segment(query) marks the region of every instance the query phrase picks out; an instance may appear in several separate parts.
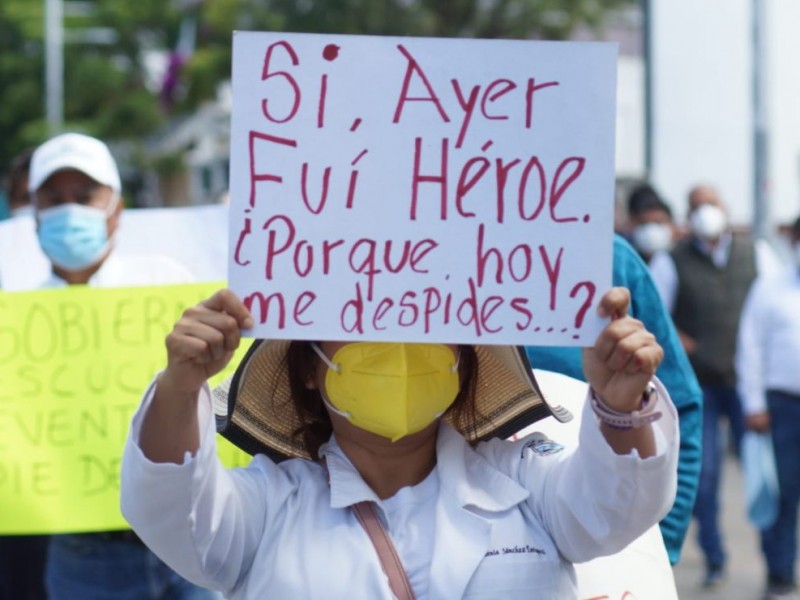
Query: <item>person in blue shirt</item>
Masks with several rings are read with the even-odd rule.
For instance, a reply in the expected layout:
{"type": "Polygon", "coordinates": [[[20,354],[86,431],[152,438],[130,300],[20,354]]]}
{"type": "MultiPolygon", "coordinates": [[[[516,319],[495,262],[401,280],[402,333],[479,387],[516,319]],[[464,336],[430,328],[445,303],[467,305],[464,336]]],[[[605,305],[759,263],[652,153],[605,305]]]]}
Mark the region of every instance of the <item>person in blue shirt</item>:
{"type": "MultiPolygon", "coordinates": [[[[633,247],[622,236],[614,235],[612,285],[630,289],[631,299],[630,309],[633,317],[643,322],[646,328],[654,334],[664,350],[664,359],[656,374],[669,392],[678,411],[680,430],[680,445],[678,471],[678,488],[675,502],[670,512],[659,524],[670,561],[674,565],[679,561],[682,547],[690,522],[697,491],[701,463],[702,395],[697,379],[680,342],[674,324],[665,309],[646,265],[633,247]]],[[[581,349],[577,347],[550,347],[528,346],[526,352],[531,363],[536,368],[560,373],[585,381],[581,365],[581,349]]]]}

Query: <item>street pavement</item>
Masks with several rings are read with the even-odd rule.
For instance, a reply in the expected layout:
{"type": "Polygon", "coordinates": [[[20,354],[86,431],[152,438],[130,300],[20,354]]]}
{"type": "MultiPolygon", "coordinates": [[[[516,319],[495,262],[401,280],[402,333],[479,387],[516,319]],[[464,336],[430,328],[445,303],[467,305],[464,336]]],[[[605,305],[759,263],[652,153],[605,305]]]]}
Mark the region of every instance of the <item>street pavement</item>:
{"type": "Polygon", "coordinates": [[[680,563],[674,569],[677,590],[681,600],[761,600],[764,591],[765,573],[764,562],[760,550],[758,533],[747,520],[743,499],[744,488],[738,463],[728,457],[723,474],[721,503],[723,530],[728,557],[727,580],[719,587],[713,590],[704,590],[699,586],[704,574],[704,561],[696,539],[696,530],[693,524],[686,538],[680,563]]]}

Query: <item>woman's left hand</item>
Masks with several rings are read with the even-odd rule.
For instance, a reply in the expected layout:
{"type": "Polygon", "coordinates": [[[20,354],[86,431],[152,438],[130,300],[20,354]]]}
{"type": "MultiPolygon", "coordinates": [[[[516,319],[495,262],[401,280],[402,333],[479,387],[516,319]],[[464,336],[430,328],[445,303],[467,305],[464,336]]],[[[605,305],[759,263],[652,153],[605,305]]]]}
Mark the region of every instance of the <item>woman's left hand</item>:
{"type": "Polygon", "coordinates": [[[583,349],[583,367],[586,378],[595,393],[609,408],[626,413],[639,409],[644,391],[663,358],[663,352],[654,335],[647,331],[642,323],[628,315],[631,294],[625,287],[615,287],[602,297],[598,310],[599,315],[610,317],[611,321],[600,334],[593,347],[583,349]]]}

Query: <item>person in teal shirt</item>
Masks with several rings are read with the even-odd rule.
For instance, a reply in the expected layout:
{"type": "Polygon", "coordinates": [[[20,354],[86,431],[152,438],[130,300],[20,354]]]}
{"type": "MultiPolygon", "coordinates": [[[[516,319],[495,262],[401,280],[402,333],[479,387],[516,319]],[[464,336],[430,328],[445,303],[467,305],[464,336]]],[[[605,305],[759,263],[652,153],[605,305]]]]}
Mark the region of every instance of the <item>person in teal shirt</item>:
{"type": "MultiPolygon", "coordinates": [[[[646,265],[633,247],[622,236],[614,235],[612,285],[629,288],[631,295],[631,315],[644,323],[646,329],[653,333],[664,350],[664,359],[656,374],[670,393],[679,415],[680,441],[677,496],[671,511],[659,524],[670,561],[674,565],[679,561],[682,547],[690,522],[696,495],[701,463],[702,407],[702,394],[694,372],[682,347],[672,320],[666,311],[646,265]]],[[[581,365],[581,349],[577,347],[551,347],[529,346],[525,350],[534,368],[560,373],[585,381],[581,365]]]]}

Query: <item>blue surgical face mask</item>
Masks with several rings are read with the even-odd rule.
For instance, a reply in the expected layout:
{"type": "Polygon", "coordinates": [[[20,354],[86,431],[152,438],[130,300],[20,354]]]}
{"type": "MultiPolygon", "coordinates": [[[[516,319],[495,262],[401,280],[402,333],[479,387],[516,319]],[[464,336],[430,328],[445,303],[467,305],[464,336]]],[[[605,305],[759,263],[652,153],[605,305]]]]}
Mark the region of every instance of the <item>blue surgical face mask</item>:
{"type": "Polygon", "coordinates": [[[80,271],[97,263],[106,253],[110,245],[107,233],[107,219],[110,211],[71,203],[67,203],[38,212],[38,236],[41,247],[54,265],[69,271],[80,271]]]}

